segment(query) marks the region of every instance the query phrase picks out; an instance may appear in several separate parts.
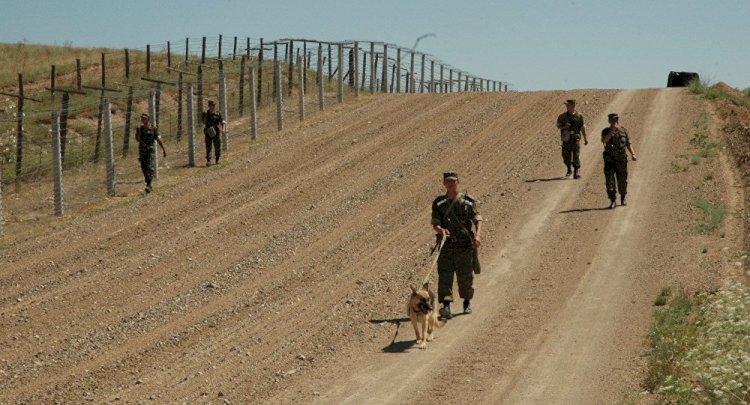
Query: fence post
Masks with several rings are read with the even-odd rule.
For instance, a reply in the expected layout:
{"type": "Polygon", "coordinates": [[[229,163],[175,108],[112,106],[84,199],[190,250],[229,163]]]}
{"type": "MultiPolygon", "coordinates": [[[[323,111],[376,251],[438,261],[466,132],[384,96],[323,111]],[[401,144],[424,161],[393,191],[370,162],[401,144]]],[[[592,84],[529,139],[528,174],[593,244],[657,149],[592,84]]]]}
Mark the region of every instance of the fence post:
{"type": "Polygon", "coordinates": [[[277,99],[276,98],[277,78],[275,72],[275,66],[278,62],[278,43],[279,42],[275,41],[273,42],[274,46],[274,50],[273,55],[274,70],[272,86],[272,90],[273,100],[277,99]]]}
{"type": "Polygon", "coordinates": [[[320,111],[324,111],[324,93],[323,70],[323,64],[322,47],[322,43],[319,43],[318,53],[317,70],[318,89],[319,107],[320,111]]]}
{"type": "Polygon", "coordinates": [[[160,110],[161,88],[161,83],[156,83],[155,90],[155,116],[153,120],[154,125],[158,128],[160,125],[160,110]]]}
{"type": "Polygon", "coordinates": [[[283,107],[281,89],[280,65],[277,59],[274,64],[275,92],[274,90],[275,95],[277,111],[277,127],[278,131],[283,130],[283,107]]]}
{"type": "Polygon", "coordinates": [[[430,64],[430,81],[429,92],[436,92],[435,84],[434,71],[435,62],[433,59],[430,64]]]}
{"type": "Polygon", "coordinates": [[[188,141],[188,167],[195,167],[195,119],[193,97],[193,84],[189,83],[187,86],[187,101],[186,105],[187,109],[188,141]]]}
{"type": "Polygon", "coordinates": [[[221,113],[224,120],[227,124],[225,124],[225,129],[222,135],[222,150],[227,152],[228,148],[228,137],[229,133],[228,128],[229,127],[228,122],[228,110],[226,88],[226,82],[223,65],[223,61],[220,60],[219,63],[219,81],[220,79],[219,86],[219,100],[221,113]]]}
{"type": "Polygon", "coordinates": [[[76,61],[76,79],[77,89],[80,90],[82,86],[81,69],[81,63],[79,58],[77,58],[76,61]]]}
{"type": "Polygon", "coordinates": [[[338,50],[337,54],[338,60],[338,82],[337,99],[339,103],[343,103],[343,46],[340,42],[338,45],[338,50]]]}
{"type": "Polygon", "coordinates": [[[222,42],[223,36],[221,33],[218,38],[218,48],[217,59],[219,59],[220,60],[222,56],[222,42]]]}
{"type": "Polygon", "coordinates": [[[351,73],[353,76],[352,84],[353,83],[354,96],[359,97],[358,75],[359,57],[359,49],[358,42],[354,41],[353,58],[354,59],[353,68],[351,73]]]}
{"type": "Polygon", "coordinates": [[[449,69],[449,78],[447,86],[447,91],[448,93],[452,93],[453,91],[453,69],[449,69]]]}
{"type": "Polygon", "coordinates": [[[257,103],[259,104],[261,103],[262,89],[263,65],[264,53],[264,39],[260,37],[260,47],[258,55],[258,68],[257,91],[257,103]]]}
{"type": "Polygon", "coordinates": [[[126,113],[124,126],[123,147],[123,158],[127,157],[129,150],[129,143],[131,123],[132,117],[133,95],[133,87],[129,85],[126,106],[126,113]]]}
{"type": "Polygon", "coordinates": [[[257,138],[257,107],[255,97],[255,73],[254,69],[251,65],[249,68],[249,87],[250,109],[250,121],[251,139],[254,140],[257,138]]]}
{"type": "MultiPolygon", "coordinates": [[[[305,90],[303,85],[299,85],[299,116],[300,122],[304,121],[305,115],[304,104],[304,100],[305,90]]],[[[299,73],[299,78],[301,84],[304,80],[304,64],[302,60],[302,57],[298,55],[297,58],[298,69],[299,73]]]]}
{"type": "Polygon", "coordinates": [[[171,67],[171,45],[170,41],[167,41],[167,66],[170,67],[171,67]]]}
{"type": "Polygon", "coordinates": [[[105,137],[107,180],[107,190],[109,196],[115,196],[115,183],[114,152],[112,135],[111,114],[111,108],[110,99],[106,98],[105,101],[105,107],[106,111],[105,116],[105,137]]]}
{"type": "Polygon", "coordinates": [[[245,63],[246,57],[242,54],[240,64],[240,69],[239,86],[238,115],[239,117],[243,116],[244,112],[244,91],[245,63]]]}
{"type": "Polygon", "coordinates": [[[397,93],[401,93],[401,48],[397,46],[396,54],[397,52],[396,63],[396,72],[393,79],[396,83],[396,88],[395,92],[397,93]]]}
{"type": "Polygon", "coordinates": [[[444,93],[445,92],[444,83],[444,66],[442,63],[440,66],[440,93],[444,93]]]}
{"type": "Polygon", "coordinates": [[[333,74],[332,73],[332,46],[330,42],[326,45],[328,45],[328,76],[327,76],[329,83],[332,78],[333,74]]]}
{"type": "Polygon", "coordinates": [[[415,93],[415,76],[414,72],[415,68],[415,54],[412,50],[410,60],[409,82],[409,92],[411,93],[415,93]]]}
{"type": "MultiPolygon", "coordinates": [[[[149,113],[152,118],[152,125],[156,127],[157,131],[161,130],[157,126],[153,119],[156,115],[155,104],[155,94],[154,90],[149,92],[148,103],[149,113]]],[[[154,162],[154,179],[158,179],[158,153],[155,153],[154,162]]],[[[157,145],[154,145],[155,150],[157,145]]]]}
{"type": "Polygon", "coordinates": [[[424,93],[425,91],[424,87],[425,71],[426,54],[421,54],[421,64],[420,85],[420,93],[424,93]]]}
{"type": "Polygon", "coordinates": [[[23,135],[24,103],[23,76],[20,72],[18,75],[19,91],[17,114],[17,132],[16,145],[16,167],[15,180],[17,184],[20,180],[22,169],[23,155],[24,133],[23,135]]]}
{"type": "Polygon", "coordinates": [[[177,130],[176,137],[178,142],[181,141],[181,138],[183,130],[183,73],[179,71],[178,78],[178,98],[177,105],[178,109],[177,120],[177,130]]]}
{"type": "Polygon", "coordinates": [[[381,88],[381,92],[387,94],[388,92],[388,60],[387,51],[388,49],[387,44],[383,43],[383,62],[382,69],[381,88]]]}
{"type": "MultiPolygon", "coordinates": [[[[50,79],[51,87],[49,88],[54,89],[55,89],[55,76],[56,67],[55,65],[51,65],[51,74],[50,79]]],[[[51,100],[54,100],[55,90],[50,90],[51,96],[51,100]]]]}
{"type": "Polygon", "coordinates": [[[370,93],[373,94],[375,93],[375,81],[376,77],[375,68],[375,43],[370,41],[370,93]]]}
{"type": "Polygon", "coordinates": [[[186,37],[185,42],[185,61],[187,62],[189,59],[189,37],[186,37]]]}
{"type": "Polygon", "coordinates": [[[147,76],[150,72],[151,58],[150,48],[150,46],[148,43],[146,46],[146,70],[147,76]]]}
{"type": "Polygon", "coordinates": [[[51,126],[52,134],[52,154],[53,176],[54,186],[53,190],[54,194],[55,212],[56,216],[63,216],[63,198],[62,175],[61,149],[60,138],[60,116],[58,112],[52,112],[51,126]]]}
{"type": "Polygon", "coordinates": [[[201,57],[201,63],[202,65],[205,64],[206,43],[206,38],[204,35],[202,38],[201,57]]]}
{"type": "Polygon", "coordinates": [[[129,81],[130,77],[130,64],[129,51],[126,47],[125,50],[125,77],[126,81],[129,81]]]}
{"type": "Polygon", "coordinates": [[[361,89],[364,90],[366,81],[366,77],[367,57],[367,52],[363,50],[362,54],[363,54],[361,82],[361,89]]]}
{"type": "Polygon", "coordinates": [[[287,46],[288,68],[288,88],[287,93],[290,98],[292,94],[293,83],[294,67],[294,41],[289,41],[287,46]]]}
{"type": "Polygon", "coordinates": [[[236,36],[234,36],[233,45],[233,53],[232,60],[236,60],[237,50],[237,43],[238,37],[236,36]]]}
{"type": "Polygon", "coordinates": [[[300,85],[302,88],[303,86],[305,91],[307,91],[307,73],[306,73],[308,68],[307,51],[307,41],[303,39],[303,48],[302,59],[301,63],[303,64],[303,73],[301,78],[300,79],[300,85]]]}

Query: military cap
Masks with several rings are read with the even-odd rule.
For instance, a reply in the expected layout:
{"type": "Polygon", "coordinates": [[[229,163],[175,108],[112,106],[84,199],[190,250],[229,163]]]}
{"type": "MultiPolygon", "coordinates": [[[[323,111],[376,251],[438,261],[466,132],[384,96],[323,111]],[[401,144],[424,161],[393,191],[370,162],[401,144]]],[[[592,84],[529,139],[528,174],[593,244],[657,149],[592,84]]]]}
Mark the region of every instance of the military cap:
{"type": "Polygon", "coordinates": [[[611,121],[615,121],[619,119],[619,115],[616,113],[612,113],[608,114],[608,120],[611,121]]]}
{"type": "Polygon", "coordinates": [[[215,105],[215,102],[213,100],[209,100],[208,103],[208,105],[215,105]]]}
{"type": "Polygon", "coordinates": [[[458,180],[458,174],[454,172],[446,172],[444,173],[443,174],[443,179],[446,180],[458,180]]]}
{"type": "Polygon", "coordinates": [[[151,116],[147,113],[142,113],[141,116],[141,118],[145,118],[149,119],[150,117],[151,116]]]}
{"type": "Polygon", "coordinates": [[[571,104],[575,105],[576,104],[576,100],[574,99],[569,99],[565,101],[564,104],[571,104]]]}

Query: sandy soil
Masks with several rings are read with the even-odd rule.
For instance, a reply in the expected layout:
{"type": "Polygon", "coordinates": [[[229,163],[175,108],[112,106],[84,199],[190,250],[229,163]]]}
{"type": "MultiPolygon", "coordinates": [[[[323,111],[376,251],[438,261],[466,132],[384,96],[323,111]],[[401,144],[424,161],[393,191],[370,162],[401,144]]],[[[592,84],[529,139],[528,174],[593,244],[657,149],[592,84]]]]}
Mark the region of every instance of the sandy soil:
{"type": "Polygon", "coordinates": [[[0,403],[61,402],[368,403],[475,402],[498,403],[613,403],[628,397],[647,400],[640,387],[653,299],[662,287],[697,289],[743,273],[733,265],[743,243],[743,193],[730,160],[722,155],[692,165],[690,141],[701,113],[711,118],[711,137],[718,139],[717,119],[708,107],[682,89],[376,96],[313,117],[283,134],[229,153],[223,165],[184,176],[142,198],[138,183],[122,185],[123,202],[62,221],[42,235],[6,241],[0,257],[0,403]],[[417,350],[404,311],[409,284],[420,282],[429,263],[431,199],[442,192],[441,172],[451,169],[462,174],[462,187],[481,200],[484,219],[483,272],[476,279],[474,314],[451,319],[425,351],[417,350]],[[632,136],[640,160],[631,163],[630,205],[607,211],[599,139],[608,112],[618,112],[632,136]],[[588,121],[590,145],[583,147],[583,179],[564,180],[555,120],[565,98],[577,98],[588,121]],[[704,218],[693,202],[697,194],[726,204],[731,214],[714,235],[699,235],[694,228],[704,218]]]}

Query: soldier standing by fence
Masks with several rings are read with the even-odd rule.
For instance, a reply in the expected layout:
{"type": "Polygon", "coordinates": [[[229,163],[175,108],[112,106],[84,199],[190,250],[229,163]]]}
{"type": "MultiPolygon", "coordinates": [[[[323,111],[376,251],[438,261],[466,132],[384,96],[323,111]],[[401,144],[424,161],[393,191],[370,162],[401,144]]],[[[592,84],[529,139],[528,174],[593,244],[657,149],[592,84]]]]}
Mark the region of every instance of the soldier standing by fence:
{"type": "Polygon", "coordinates": [[[157,128],[151,125],[149,121],[150,117],[146,112],[141,115],[141,121],[142,125],[136,130],[136,139],[139,143],[139,158],[141,169],[143,173],[146,185],[145,192],[149,193],[153,190],[152,185],[152,181],[154,177],[156,160],[156,143],[158,143],[163,152],[163,156],[166,157],[167,153],[158,134],[157,128]]]}
{"type": "Polygon", "coordinates": [[[565,177],[570,177],[572,173],[575,179],[580,178],[579,168],[580,170],[580,140],[582,135],[584,140],[584,145],[588,144],[583,116],[576,112],[576,100],[570,99],[565,102],[567,111],[557,117],[557,127],[561,130],[562,152],[563,159],[567,169],[565,177]]]}
{"type": "Polygon", "coordinates": [[[208,110],[202,113],[202,120],[204,124],[204,130],[206,150],[206,166],[210,166],[211,162],[211,149],[214,148],[215,163],[219,165],[221,153],[221,136],[225,130],[225,123],[224,119],[220,113],[216,112],[216,106],[214,101],[208,101],[208,110]]]}

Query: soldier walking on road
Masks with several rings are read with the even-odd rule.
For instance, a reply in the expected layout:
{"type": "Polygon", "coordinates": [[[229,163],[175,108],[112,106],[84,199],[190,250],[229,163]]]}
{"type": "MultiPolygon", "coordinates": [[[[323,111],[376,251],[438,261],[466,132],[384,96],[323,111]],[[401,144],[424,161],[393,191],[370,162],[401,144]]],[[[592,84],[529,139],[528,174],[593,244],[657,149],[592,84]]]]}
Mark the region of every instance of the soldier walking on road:
{"type": "Polygon", "coordinates": [[[575,179],[580,178],[580,157],[580,140],[582,135],[584,141],[584,145],[588,145],[585,125],[583,116],[576,112],[576,100],[570,99],[565,102],[567,110],[565,113],[559,115],[557,119],[557,127],[561,130],[562,150],[563,160],[567,168],[566,177],[570,177],[572,173],[575,179]]]}
{"type": "Polygon", "coordinates": [[[139,159],[141,168],[146,184],[145,192],[149,193],[153,190],[152,185],[152,181],[155,173],[156,157],[156,142],[160,146],[163,152],[163,157],[167,156],[165,149],[156,128],[149,124],[149,114],[144,113],[140,116],[142,125],[137,129],[135,137],[139,144],[139,159]]]}
{"type": "Polygon", "coordinates": [[[478,249],[481,239],[481,224],[482,218],[478,212],[476,200],[468,195],[458,192],[459,181],[456,172],[443,173],[443,184],[446,190],[446,194],[439,196],[433,201],[431,223],[434,231],[439,237],[446,238],[438,259],[438,299],[443,305],[439,312],[442,317],[448,319],[452,318],[450,305],[453,300],[453,288],[454,272],[457,276],[459,296],[464,299],[463,304],[464,313],[471,314],[470,301],[473,297],[473,273],[479,273],[478,249]]]}
{"type": "Polygon", "coordinates": [[[206,166],[210,166],[211,162],[211,149],[214,148],[215,163],[219,165],[219,161],[221,154],[221,136],[224,132],[226,123],[220,113],[216,112],[216,106],[214,101],[208,101],[208,110],[202,113],[202,121],[204,125],[204,130],[206,150],[206,166]]]}
{"type": "Polygon", "coordinates": [[[626,206],[627,184],[627,155],[626,150],[630,152],[633,161],[637,160],[636,155],[632,148],[628,134],[625,128],[620,126],[618,113],[608,114],[608,119],[610,126],[602,130],[601,135],[601,140],[604,145],[603,160],[604,158],[604,170],[607,193],[610,201],[609,208],[615,208],[616,204],[616,191],[619,191],[621,204],[622,206],[626,206]]]}

